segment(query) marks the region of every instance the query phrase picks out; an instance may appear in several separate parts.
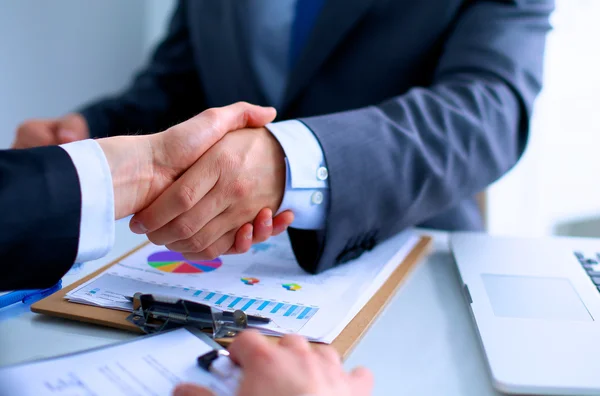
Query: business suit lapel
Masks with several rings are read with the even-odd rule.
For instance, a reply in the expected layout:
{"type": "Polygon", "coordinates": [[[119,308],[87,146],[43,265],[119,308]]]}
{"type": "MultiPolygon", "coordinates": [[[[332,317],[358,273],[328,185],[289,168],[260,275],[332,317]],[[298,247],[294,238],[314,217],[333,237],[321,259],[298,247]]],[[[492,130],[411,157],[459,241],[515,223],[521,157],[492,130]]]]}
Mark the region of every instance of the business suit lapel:
{"type": "Polygon", "coordinates": [[[326,0],[322,10],[309,36],[305,47],[301,52],[297,63],[293,68],[288,78],[288,83],[282,109],[286,109],[307,84],[322,65],[332,51],[366,11],[374,0],[326,0]]]}

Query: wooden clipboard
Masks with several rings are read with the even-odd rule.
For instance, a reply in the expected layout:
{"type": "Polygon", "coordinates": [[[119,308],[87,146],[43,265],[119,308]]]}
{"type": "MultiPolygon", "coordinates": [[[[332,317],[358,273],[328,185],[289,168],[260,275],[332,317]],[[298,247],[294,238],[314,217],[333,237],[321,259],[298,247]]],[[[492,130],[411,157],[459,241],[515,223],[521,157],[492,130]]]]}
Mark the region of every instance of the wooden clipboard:
{"type": "MultiPolygon", "coordinates": [[[[428,253],[431,242],[431,237],[421,236],[419,241],[379,290],[345,328],[331,344],[344,359],[360,340],[372,323],[394,295],[396,291],[421,259],[428,253]]],[[[149,243],[146,242],[102,268],[48,297],[33,304],[31,308],[32,312],[58,317],[141,333],[141,329],[125,320],[129,313],[117,310],[69,302],[64,297],[67,293],[96,276],[149,243]]],[[[230,343],[232,339],[219,339],[219,343],[225,346],[230,343]]]]}

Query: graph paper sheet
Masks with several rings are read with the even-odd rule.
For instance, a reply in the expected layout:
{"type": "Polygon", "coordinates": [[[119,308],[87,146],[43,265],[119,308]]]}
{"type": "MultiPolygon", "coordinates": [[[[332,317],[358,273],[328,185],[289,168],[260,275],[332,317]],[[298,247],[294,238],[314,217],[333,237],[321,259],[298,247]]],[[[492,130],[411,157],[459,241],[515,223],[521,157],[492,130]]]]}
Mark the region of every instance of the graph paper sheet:
{"type": "Polygon", "coordinates": [[[263,333],[273,335],[296,333],[315,341],[330,343],[344,328],[377,291],[417,243],[418,239],[412,232],[408,231],[380,244],[374,249],[355,260],[318,275],[309,275],[296,263],[287,234],[272,238],[267,242],[255,245],[249,252],[241,255],[230,255],[207,261],[188,261],[178,253],[168,251],[163,247],[150,244],[123,259],[103,273],[70,292],[65,296],[69,301],[128,311],[132,311],[132,303],[125,297],[131,297],[137,292],[176,297],[205,304],[225,310],[242,310],[248,314],[271,318],[271,323],[258,327],[263,333]]]}

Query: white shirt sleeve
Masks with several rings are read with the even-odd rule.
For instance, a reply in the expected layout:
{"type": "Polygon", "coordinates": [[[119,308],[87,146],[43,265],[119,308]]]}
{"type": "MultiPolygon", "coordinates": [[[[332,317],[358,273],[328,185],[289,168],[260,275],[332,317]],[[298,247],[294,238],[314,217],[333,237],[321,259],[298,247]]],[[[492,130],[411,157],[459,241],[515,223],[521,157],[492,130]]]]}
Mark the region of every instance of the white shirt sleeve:
{"type": "Polygon", "coordinates": [[[323,152],[317,139],[309,128],[299,121],[295,120],[291,120],[265,125],[282,146],[286,156],[286,165],[287,169],[286,188],[279,213],[285,210],[294,211],[295,219],[291,226],[295,228],[316,230],[324,228],[326,220],[329,191],[328,173],[323,152]]]}
{"type": "Polygon", "coordinates": [[[93,260],[106,255],[113,246],[115,230],[114,215],[114,193],[110,168],[103,151],[100,146],[95,140],[89,139],[66,144],[60,146],[68,153],[74,164],[79,180],[81,191],[81,213],[80,232],[76,262],[84,262],[93,260]]]}

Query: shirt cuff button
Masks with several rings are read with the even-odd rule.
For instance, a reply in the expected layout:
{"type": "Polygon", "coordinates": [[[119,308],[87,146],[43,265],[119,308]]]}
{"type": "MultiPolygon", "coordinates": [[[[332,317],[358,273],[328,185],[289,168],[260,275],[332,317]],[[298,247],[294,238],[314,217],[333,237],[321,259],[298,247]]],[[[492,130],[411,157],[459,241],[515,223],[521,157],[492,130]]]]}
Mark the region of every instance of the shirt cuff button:
{"type": "Polygon", "coordinates": [[[314,192],[311,197],[311,202],[316,205],[318,205],[322,203],[323,201],[323,193],[318,191],[316,192],[314,192]]]}
{"type": "Polygon", "coordinates": [[[328,177],[328,172],[327,168],[323,167],[319,167],[317,170],[317,179],[323,181],[327,179],[328,177]]]}

